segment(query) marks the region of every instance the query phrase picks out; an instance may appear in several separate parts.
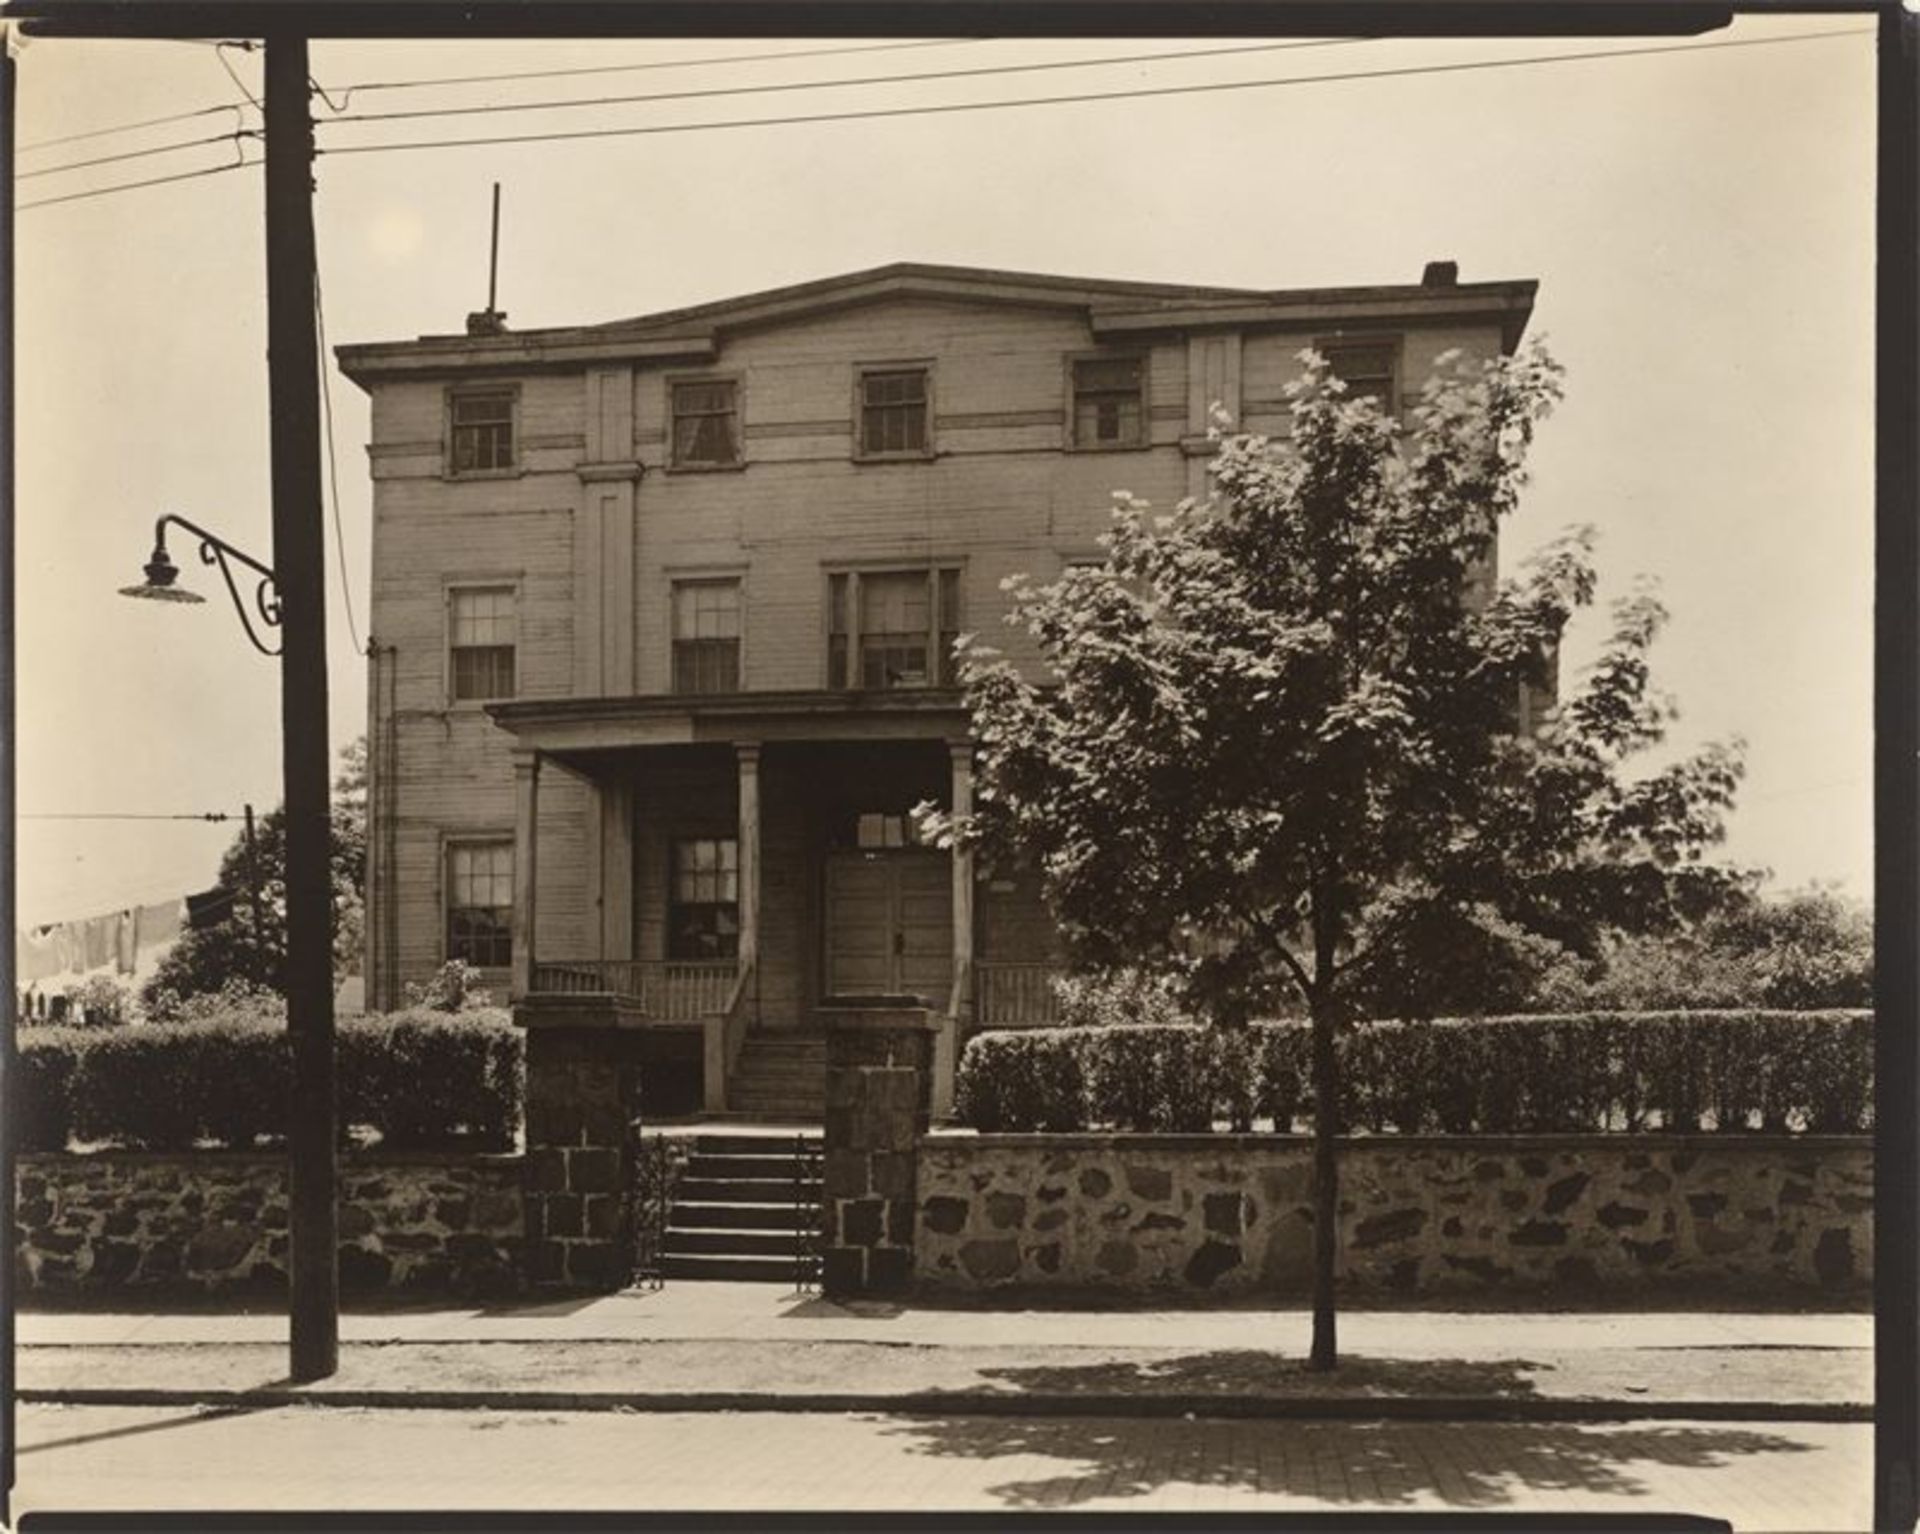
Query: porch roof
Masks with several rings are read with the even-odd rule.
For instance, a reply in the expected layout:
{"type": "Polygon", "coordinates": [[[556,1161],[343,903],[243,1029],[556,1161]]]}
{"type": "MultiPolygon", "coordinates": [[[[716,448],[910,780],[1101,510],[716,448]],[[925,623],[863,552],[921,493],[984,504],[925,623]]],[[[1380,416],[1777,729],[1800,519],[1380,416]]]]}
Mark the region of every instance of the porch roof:
{"type": "Polygon", "coordinates": [[[942,739],[958,744],[969,740],[969,719],[958,688],[920,688],[870,692],[772,691],[699,696],[661,694],[521,700],[487,705],[486,712],[524,748],[559,754],[582,753],[685,744],[784,741],[846,741],[942,739]]]}

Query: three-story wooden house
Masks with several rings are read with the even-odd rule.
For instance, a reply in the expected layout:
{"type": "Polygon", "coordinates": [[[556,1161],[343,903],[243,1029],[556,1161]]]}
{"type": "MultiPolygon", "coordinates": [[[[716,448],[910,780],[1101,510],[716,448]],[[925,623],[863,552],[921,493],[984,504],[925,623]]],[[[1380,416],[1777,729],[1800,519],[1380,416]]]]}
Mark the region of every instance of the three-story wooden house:
{"type": "Polygon", "coordinates": [[[371,394],[374,504],[368,957],[369,1005],[397,1005],[402,985],[459,958],[490,972],[529,1027],[590,1020],[638,1030],[650,1060],[682,1060],[686,1089],[710,1107],[777,1113],[812,1106],[790,1072],[825,1001],[914,997],[961,1028],[1046,1020],[1055,952],[1048,915],[1030,878],[977,880],[967,858],[915,845],[909,810],[919,800],[968,805],[972,755],[950,645],[972,630],[1029,664],[1021,633],[1002,629],[1002,579],[1095,558],[1117,488],[1169,505],[1205,490],[1209,410],[1219,403],[1245,428],[1282,433],[1299,350],[1316,345],[1352,387],[1401,408],[1448,348],[1487,356],[1515,347],[1533,306],[1534,282],[1458,283],[1451,263],[1433,263],[1417,285],[1265,293],[904,264],[611,324],[517,332],[482,322],[469,334],[340,347],[342,369],[371,394]]]}

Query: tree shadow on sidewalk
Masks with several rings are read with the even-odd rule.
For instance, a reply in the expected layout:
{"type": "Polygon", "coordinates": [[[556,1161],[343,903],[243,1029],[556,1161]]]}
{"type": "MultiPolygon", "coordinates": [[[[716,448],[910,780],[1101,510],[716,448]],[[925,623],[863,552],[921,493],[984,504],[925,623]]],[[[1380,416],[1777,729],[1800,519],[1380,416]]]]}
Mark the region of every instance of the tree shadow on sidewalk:
{"type": "Polygon", "coordinates": [[[1576,1424],[1357,1422],[959,1415],[898,1419],[887,1433],[912,1438],[915,1451],[932,1456],[1021,1461],[1022,1476],[985,1489],[1009,1509],[1030,1510],[1153,1495],[1171,1484],[1192,1490],[1191,1510],[1208,1510],[1207,1492],[1220,1492],[1219,1510],[1238,1508],[1245,1493],[1336,1508],[1433,1508],[1489,1511],[1514,1503],[1544,1511],[1540,1498],[1573,1501],[1640,1497],[1671,1510],[1673,1493],[1650,1483],[1660,1470],[1716,1470],[1748,1455],[1811,1451],[1806,1442],[1740,1427],[1653,1425],[1606,1429],[1576,1424]]]}
{"type": "Polygon", "coordinates": [[[1333,1374],[1310,1371],[1304,1358],[1255,1349],[1222,1349],[1168,1359],[987,1368],[980,1374],[1026,1392],[1053,1395],[1283,1397],[1291,1399],[1406,1398],[1518,1399],[1539,1395],[1533,1376],[1555,1367],[1520,1358],[1489,1360],[1376,1358],[1349,1354],[1333,1374]]]}

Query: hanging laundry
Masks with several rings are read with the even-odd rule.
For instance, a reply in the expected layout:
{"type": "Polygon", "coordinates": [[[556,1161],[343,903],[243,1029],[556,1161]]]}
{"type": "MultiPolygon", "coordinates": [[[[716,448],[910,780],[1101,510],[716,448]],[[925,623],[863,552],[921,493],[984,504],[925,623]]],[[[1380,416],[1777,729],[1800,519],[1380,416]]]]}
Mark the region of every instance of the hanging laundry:
{"type": "Polygon", "coordinates": [[[79,968],[84,971],[99,969],[114,963],[117,950],[120,916],[116,913],[108,916],[98,917],[76,924],[80,932],[81,950],[79,968]]]}
{"type": "Polygon", "coordinates": [[[140,906],[136,913],[137,921],[136,954],[144,954],[154,949],[169,946],[178,939],[185,923],[187,903],[179,899],[140,906]]]}
{"type": "Polygon", "coordinates": [[[19,980],[31,983],[59,974],[68,969],[71,947],[66,929],[62,924],[18,931],[16,935],[16,975],[19,980]]]}
{"type": "Polygon", "coordinates": [[[233,891],[220,884],[206,891],[185,896],[187,926],[194,930],[202,930],[220,925],[232,914],[235,896],[233,891]]]}

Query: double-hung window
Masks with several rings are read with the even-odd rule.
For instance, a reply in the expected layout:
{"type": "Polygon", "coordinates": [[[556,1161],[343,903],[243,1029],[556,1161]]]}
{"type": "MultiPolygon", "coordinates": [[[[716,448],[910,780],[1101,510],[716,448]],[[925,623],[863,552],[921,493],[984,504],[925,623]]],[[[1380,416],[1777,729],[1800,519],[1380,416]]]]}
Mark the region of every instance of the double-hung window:
{"type": "Polygon", "coordinates": [[[859,377],[859,455],[864,458],[896,456],[926,456],[930,450],[928,370],[924,367],[863,369],[859,377]]]}
{"type": "Polygon", "coordinates": [[[515,392],[511,389],[460,389],[450,396],[451,472],[456,475],[505,471],[515,467],[515,392]]]}
{"type": "Polygon", "coordinates": [[[1337,342],[1320,342],[1317,348],[1326,359],[1334,376],[1346,384],[1346,399],[1372,398],[1384,414],[1395,415],[1398,409],[1396,381],[1397,346],[1391,342],[1337,342]]]}
{"type": "Polygon", "coordinates": [[[515,592],[510,585],[453,588],[449,594],[450,691],[453,702],[510,698],[515,692],[516,627],[515,592]]]}
{"type": "Polygon", "coordinates": [[[956,566],[904,570],[843,572],[829,576],[829,680],[832,687],[876,690],[954,685],[953,649],[960,623],[959,571],[956,566]]]}
{"type": "Polygon", "coordinates": [[[672,434],[672,466],[676,468],[732,468],[740,463],[740,431],[737,384],[731,379],[674,382],[671,386],[672,434]]]}
{"type": "Polygon", "coordinates": [[[1145,361],[1141,356],[1080,358],[1072,362],[1073,418],[1073,446],[1078,449],[1112,449],[1144,446],[1146,439],[1145,361]]]}
{"type": "Polygon", "coordinates": [[[514,844],[510,839],[453,843],[447,847],[447,928],[445,952],[447,960],[459,960],[483,968],[504,968],[512,963],[512,898],[514,844]]]}
{"type": "Polygon", "coordinates": [[[673,691],[682,694],[719,694],[739,691],[741,618],[740,583],[734,579],[705,579],[676,582],[673,588],[673,691]]]}
{"type": "Polygon", "coordinates": [[[667,958],[690,961],[731,959],[738,955],[738,841],[733,837],[678,838],[671,843],[667,958]]]}

